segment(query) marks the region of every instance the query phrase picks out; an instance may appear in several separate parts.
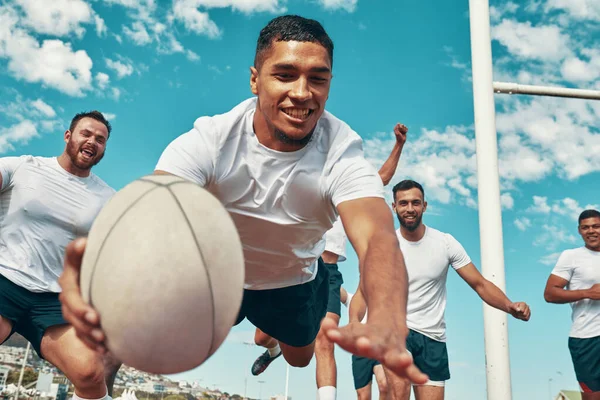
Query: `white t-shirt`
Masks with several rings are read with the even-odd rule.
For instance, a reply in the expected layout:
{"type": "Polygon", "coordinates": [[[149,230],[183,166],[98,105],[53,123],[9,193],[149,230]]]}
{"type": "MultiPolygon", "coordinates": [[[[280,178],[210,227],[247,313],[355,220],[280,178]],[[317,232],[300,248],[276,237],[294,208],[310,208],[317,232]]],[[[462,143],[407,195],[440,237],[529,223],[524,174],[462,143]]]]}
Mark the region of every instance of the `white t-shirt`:
{"type": "Polygon", "coordinates": [[[346,252],[345,250],[347,237],[345,233],[343,225],[340,218],[338,218],[333,225],[331,229],[326,232],[325,237],[326,244],[325,247],[325,251],[328,251],[334,254],[338,255],[338,262],[342,262],[346,260],[346,252]]]}
{"type": "MultiPolygon", "coordinates": [[[[600,252],[593,251],[585,247],[581,247],[564,251],[559,258],[556,265],[551,273],[568,281],[567,290],[582,290],[591,288],[595,284],[600,283],[600,252]]],[[[600,301],[588,299],[584,299],[579,301],[571,303],[573,324],[570,333],[570,337],[579,338],[587,338],[600,336],[600,301]]]]}
{"type": "Polygon", "coordinates": [[[399,228],[396,232],[405,261],[409,281],[407,309],[407,327],[413,330],[440,342],[446,342],[446,326],[444,317],[446,305],[446,282],[448,269],[450,265],[456,270],[469,264],[471,260],[462,246],[452,235],[437,230],[427,226],[422,239],[416,242],[412,242],[403,238],[399,228]]]}
{"type": "Polygon", "coordinates": [[[0,196],[0,274],[16,284],[32,292],[61,292],[57,281],[63,269],[64,252],[67,244],[77,237],[86,236],[95,218],[107,200],[114,194],[114,190],[94,174],[84,178],[78,177],[67,172],[59,164],[56,158],[23,156],[0,158],[0,171],[2,178],[2,184],[0,196]]]}
{"type": "Polygon", "coordinates": [[[260,144],[253,130],[253,119],[257,100],[253,98],[243,102],[225,114],[198,118],[192,130],[178,137],[165,149],[156,168],[202,185],[219,199],[232,216],[243,244],[246,267],[246,289],[260,290],[286,287],[311,281],[317,273],[317,260],[325,249],[324,235],[332,226],[338,216],[335,208],[342,202],[365,197],[384,197],[382,182],[373,166],[368,163],[364,157],[361,138],[343,122],[326,111],[319,120],[311,140],[303,149],[292,152],[275,151],[260,144]]]}

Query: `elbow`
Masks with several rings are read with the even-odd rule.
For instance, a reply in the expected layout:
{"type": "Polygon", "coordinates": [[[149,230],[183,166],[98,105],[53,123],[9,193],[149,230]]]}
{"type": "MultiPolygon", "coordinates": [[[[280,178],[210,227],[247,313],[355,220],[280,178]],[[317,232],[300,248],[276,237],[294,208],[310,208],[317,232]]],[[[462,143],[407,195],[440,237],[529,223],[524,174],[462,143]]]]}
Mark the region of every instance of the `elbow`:
{"type": "Polygon", "coordinates": [[[553,297],[551,292],[549,290],[545,290],[544,293],[544,300],[548,303],[554,303],[555,301],[554,297],[553,297]]]}

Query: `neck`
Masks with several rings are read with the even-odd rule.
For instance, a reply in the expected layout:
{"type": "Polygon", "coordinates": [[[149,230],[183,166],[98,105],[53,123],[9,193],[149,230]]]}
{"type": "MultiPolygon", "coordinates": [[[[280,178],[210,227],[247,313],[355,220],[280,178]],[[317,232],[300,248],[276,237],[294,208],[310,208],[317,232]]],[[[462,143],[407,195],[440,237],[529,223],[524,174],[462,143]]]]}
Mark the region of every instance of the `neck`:
{"type": "Polygon", "coordinates": [[[600,246],[593,247],[587,244],[586,243],[585,247],[592,251],[596,252],[600,252],[600,246]]]}
{"type": "Polygon", "coordinates": [[[79,168],[75,165],[73,163],[70,157],[64,152],[57,158],[59,164],[63,169],[69,173],[79,177],[89,177],[91,170],[89,169],[83,169],[79,168]]]}
{"type": "Polygon", "coordinates": [[[416,242],[420,240],[424,237],[426,229],[425,225],[422,223],[413,231],[409,230],[401,226],[400,229],[402,237],[407,240],[412,242],[416,242]]]}
{"type": "Polygon", "coordinates": [[[299,150],[305,147],[306,143],[286,143],[279,139],[276,133],[275,127],[264,118],[259,102],[257,104],[253,119],[253,128],[259,142],[262,145],[273,150],[283,152],[291,152],[299,150]]]}

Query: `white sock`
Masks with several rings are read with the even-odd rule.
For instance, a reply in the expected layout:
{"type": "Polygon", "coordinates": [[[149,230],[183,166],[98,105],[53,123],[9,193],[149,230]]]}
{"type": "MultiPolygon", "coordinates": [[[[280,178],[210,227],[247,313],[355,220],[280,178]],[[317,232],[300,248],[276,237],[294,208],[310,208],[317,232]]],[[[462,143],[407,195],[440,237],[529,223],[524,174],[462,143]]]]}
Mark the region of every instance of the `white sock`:
{"type": "Polygon", "coordinates": [[[112,400],[112,398],[108,395],[108,391],[107,389],[107,394],[104,396],[98,399],[86,399],[79,397],[74,391],[73,393],[72,400],[112,400]]]}
{"type": "Polygon", "coordinates": [[[271,358],[273,358],[277,356],[281,351],[279,344],[277,343],[274,347],[270,348],[267,349],[271,358]]]}
{"type": "Polygon", "coordinates": [[[318,389],[318,400],[336,400],[336,387],[332,386],[325,386],[318,389]]]}

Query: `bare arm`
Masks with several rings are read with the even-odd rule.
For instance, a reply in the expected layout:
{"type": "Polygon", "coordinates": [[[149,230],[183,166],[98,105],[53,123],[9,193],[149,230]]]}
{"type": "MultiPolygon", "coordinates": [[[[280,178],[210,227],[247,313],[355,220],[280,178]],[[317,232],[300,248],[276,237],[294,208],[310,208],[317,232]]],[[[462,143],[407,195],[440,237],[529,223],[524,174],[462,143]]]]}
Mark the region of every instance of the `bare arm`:
{"type": "Polygon", "coordinates": [[[544,293],[544,299],[550,303],[562,304],[575,302],[586,299],[592,299],[596,300],[600,299],[600,284],[593,285],[590,289],[584,290],[568,290],[564,289],[569,282],[565,279],[553,274],[551,274],[548,278],[544,293]]]}
{"type": "Polygon", "coordinates": [[[349,309],[349,322],[361,322],[365,316],[367,307],[361,292],[360,287],[358,289],[352,298],[349,309]]]}
{"type": "Polygon", "coordinates": [[[406,136],[408,129],[405,125],[401,124],[397,124],[394,128],[395,138],[396,136],[396,142],[394,146],[390,155],[379,170],[379,174],[384,186],[388,185],[394,175],[397,168],[398,164],[402,151],[404,145],[406,141],[406,136]]]}
{"type": "Polygon", "coordinates": [[[519,302],[515,303],[511,302],[505,294],[498,287],[488,280],[484,278],[473,264],[473,262],[457,270],[460,277],[467,282],[472,289],[479,295],[482,300],[492,307],[510,314],[514,317],[520,319],[527,321],[530,316],[530,310],[526,303],[519,302]]]}
{"type": "Polygon", "coordinates": [[[361,275],[360,288],[368,306],[371,320],[386,319],[390,326],[400,329],[405,326],[407,293],[407,273],[394,228],[391,211],[382,198],[363,198],[341,203],[338,207],[338,211],[341,217],[347,234],[358,256],[361,275]]]}

